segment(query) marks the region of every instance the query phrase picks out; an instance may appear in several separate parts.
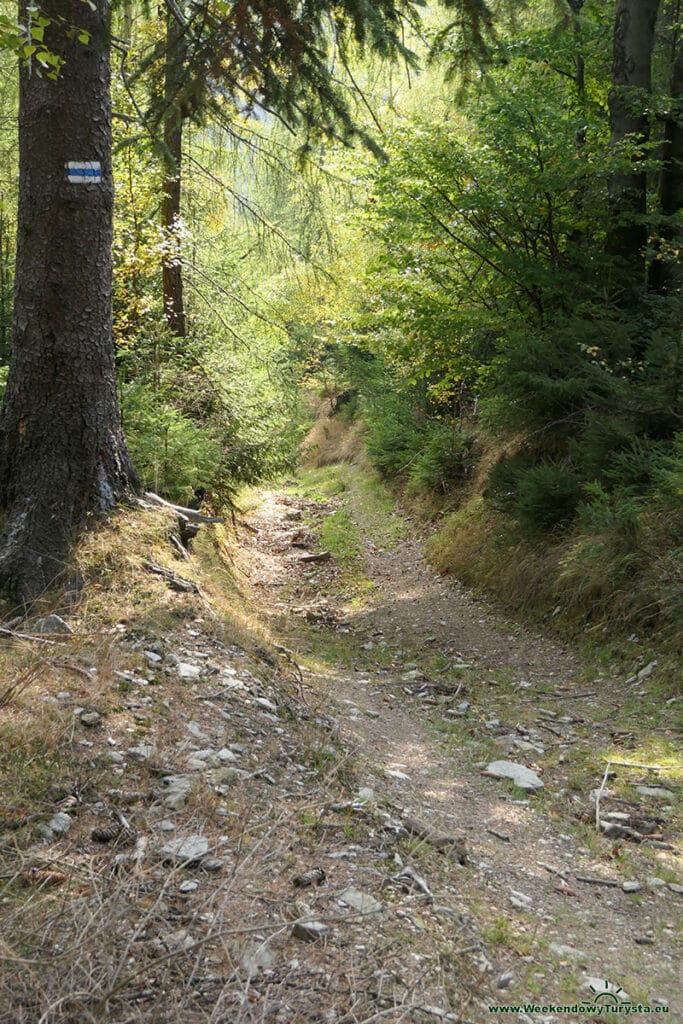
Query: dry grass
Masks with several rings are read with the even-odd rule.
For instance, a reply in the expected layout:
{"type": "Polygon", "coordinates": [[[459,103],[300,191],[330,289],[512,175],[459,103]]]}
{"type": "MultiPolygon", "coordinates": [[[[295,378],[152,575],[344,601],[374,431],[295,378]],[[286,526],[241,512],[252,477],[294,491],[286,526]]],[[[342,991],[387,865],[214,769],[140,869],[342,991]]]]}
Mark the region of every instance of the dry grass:
{"type": "MultiPolygon", "coordinates": [[[[48,646],[26,642],[4,644],[0,657],[5,682],[0,731],[0,1024],[157,1024],[161,1020],[190,1024],[314,1023],[333,1013],[338,1024],[427,1020],[417,1007],[426,1002],[466,1007],[480,981],[476,964],[454,953],[472,942],[465,925],[420,906],[419,914],[430,919],[429,948],[400,902],[380,894],[385,854],[373,813],[332,810],[355,783],[350,760],[329,753],[334,744],[325,712],[302,703],[290,666],[278,665],[267,632],[245,598],[232,558],[234,541],[227,529],[199,537],[190,561],[176,559],[166,536],[174,521],[161,512],[121,511],[107,528],[88,533],[76,556],[86,586],[79,607],[49,605],[68,619],[75,632],[48,646]],[[186,806],[175,813],[164,806],[160,776],[184,770],[188,720],[205,730],[213,745],[238,741],[247,750],[240,765],[247,773],[221,793],[198,774],[186,806]],[[168,837],[158,827],[170,815],[179,835],[201,833],[225,864],[217,873],[162,864],[155,851],[168,837]],[[149,671],[141,650],[155,643],[182,652],[199,644],[220,671],[194,684],[183,683],[171,673],[149,671]],[[359,872],[387,908],[371,922],[340,906],[337,897],[359,872]],[[91,838],[92,828],[110,823],[114,812],[124,814],[138,836],[133,846],[100,845],[91,838]],[[148,558],[199,584],[200,594],[177,594],[143,568],[148,558]],[[332,928],[326,943],[301,943],[291,936],[293,921],[322,917],[332,928]],[[317,864],[326,866],[329,881],[319,889],[298,892],[290,879],[317,864]],[[68,833],[46,844],[36,830],[60,810],[73,820],[68,833]],[[110,757],[143,740],[154,744],[157,752],[145,762],[121,765],[110,757]],[[222,667],[235,668],[246,681],[245,699],[225,694],[222,667]],[[249,696],[258,692],[279,703],[279,718],[270,721],[249,696]],[[358,852],[354,860],[326,860],[326,854],[348,846],[350,829],[358,852]],[[75,713],[80,706],[100,712],[101,724],[86,729],[75,713]],[[272,963],[248,966],[267,949],[272,963]],[[192,893],[180,889],[188,879],[199,883],[192,893]],[[138,852],[139,858],[119,863],[116,858],[138,852]]],[[[434,862],[434,877],[448,867],[434,862]]]]}

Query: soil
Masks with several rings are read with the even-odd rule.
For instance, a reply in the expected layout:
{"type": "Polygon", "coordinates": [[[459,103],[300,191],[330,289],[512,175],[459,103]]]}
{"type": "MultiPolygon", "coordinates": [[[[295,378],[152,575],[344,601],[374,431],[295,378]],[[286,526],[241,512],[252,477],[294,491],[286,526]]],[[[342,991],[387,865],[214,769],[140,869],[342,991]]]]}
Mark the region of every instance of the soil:
{"type": "MultiPolygon", "coordinates": [[[[489,1003],[538,1004],[538,1011],[519,1008],[513,1020],[593,1019],[585,1012],[560,1012],[552,1006],[578,1004],[610,984],[637,1002],[670,1007],[671,1018],[682,1012],[679,951],[681,895],[662,880],[680,877],[680,859],[664,823],[655,830],[669,850],[597,835],[589,790],[599,788],[607,757],[626,762],[638,736],[614,724],[639,686],[588,672],[579,655],[558,642],[503,618],[456,582],[438,577],[426,561],[420,539],[399,537],[380,548],[365,535],[362,511],[354,517],[362,538],[362,573],[375,587],[363,602],[354,599],[348,572],[331,562],[302,562],[302,549],[286,544],[303,522],[313,527],[338,506],[334,499],[316,502],[285,491],[264,493],[243,537],[251,589],[276,634],[325,664],[304,674],[306,698],[335,719],[359,786],[372,791],[371,804],[396,822],[416,817],[442,834],[464,838],[469,865],[427,863],[432,872],[430,918],[441,903],[464,930],[457,959],[460,968],[469,957],[467,1008],[454,999],[445,970],[440,984],[428,978],[429,1001],[445,1020],[490,1020],[489,1003]],[[546,784],[542,794],[530,795],[483,773],[488,761],[507,759],[536,769],[546,784]],[[621,889],[629,881],[643,886],[632,894],[621,889]],[[341,643],[344,665],[333,664],[341,643]],[[511,736],[522,744],[510,750],[511,736]]],[[[657,772],[617,765],[614,770],[630,796],[601,794],[601,809],[628,813],[632,821],[654,816],[665,821],[667,812],[638,796],[635,784],[657,784],[657,772]]],[[[415,927],[425,950],[434,953],[425,916],[415,927]]]]}
{"type": "Polygon", "coordinates": [[[576,651],[504,618],[455,582],[438,577],[426,561],[416,528],[385,499],[378,506],[363,500],[363,470],[339,467],[341,497],[306,491],[302,484],[260,493],[235,537],[197,538],[197,554],[183,557],[167,541],[176,518],[133,510],[105,539],[118,597],[108,594],[106,623],[97,608],[66,614],[75,633],[40,641],[25,694],[8,689],[0,702],[3,733],[0,830],[0,1024],[362,1024],[485,1024],[505,1005],[505,1018],[532,1024],[603,1020],[608,1002],[632,1012],[642,1004],[682,1020],[680,975],[681,869],[675,816],[681,802],[680,775],[645,766],[672,749],[668,717],[657,704],[648,671],[629,684],[588,668],[576,651]],[[516,761],[537,773],[545,788],[532,794],[485,773],[492,760],[516,761]],[[596,832],[596,791],[600,816],[617,836],[596,832]],[[165,576],[149,570],[149,554],[165,563],[165,576]],[[321,538],[336,539],[338,552],[321,551],[321,538]]]}

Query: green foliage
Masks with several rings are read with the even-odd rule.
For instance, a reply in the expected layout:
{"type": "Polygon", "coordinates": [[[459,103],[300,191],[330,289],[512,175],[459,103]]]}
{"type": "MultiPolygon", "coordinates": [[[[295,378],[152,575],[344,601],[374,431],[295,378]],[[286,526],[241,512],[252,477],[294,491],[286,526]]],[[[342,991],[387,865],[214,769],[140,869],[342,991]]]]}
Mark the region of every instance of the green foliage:
{"type": "Polygon", "coordinates": [[[453,485],[466,479],[473,466],[474,460],[472,451],[474,440],[472,435],[454,426],[450,427],[436,423],[430,427],[424,446],[415,459],[409,469],[407,491],[414,494],[446,493],[453,485]]]}
{"type": "Polygon", "coordinates": [[[221,451],[219,442],[207,429],[200,426],[141,383],[133,383],[123,387],[121,396],[122,414],[129,449],[145,487],[181,503],[187,503],[198,489],[212,489],[220,480],[216,478],[221,467],[221,451]]]}

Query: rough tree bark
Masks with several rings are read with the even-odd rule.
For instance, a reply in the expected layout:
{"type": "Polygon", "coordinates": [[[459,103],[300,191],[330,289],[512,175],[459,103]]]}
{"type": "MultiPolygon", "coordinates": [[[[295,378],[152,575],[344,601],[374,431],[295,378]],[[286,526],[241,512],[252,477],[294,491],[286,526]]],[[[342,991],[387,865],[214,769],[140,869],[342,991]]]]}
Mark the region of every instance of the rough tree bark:
{"type": "Polygon", "coordinates": [[[163,261],[162,272],[163,302],[167,326],[173,334],[184,338],[186,332],[186,322],[184,305],[183,282],[179,228],[181,209],[181,185],[183,117],[180,100],[185,78],[185,37],[184,28],[173,11],[166,9],[166,39],[164,73],[163,149],[164,180],[162,189],[161,216],[166,248],[163,261]]]}
{"type": "Polygon", "coordinates": [[[611,225],[607,242],[609,252],[622,257],[632,264],[635,272],[644,280],[644,264],[643,253],[647,240],[647,228],[645,224],[647,177],[639,159],[649,138],[648,97],[651,90],[651,59],[659,0],[617,0],[613,42],[612,86],[609,99],[611,142],[616,150],[630,140],[638,147],[632,156],[630,166],[612,174],[610,185],[611,225]]]}
{"type": "Polygon", "coordinates": [[[660,249],[661,258],[652,261],[650,272],[650,284],[654,289],[670,294],[683,288],[683,261],[680,255],[683,245],[683,227],[673,219],[683,208],[683,42],[679,42],[672,69],[671,86],[671,108],[665,122],[659,188],[660,213],[670,220],[661,233],[665,243],[660,249]]]}
{"type": "MultiPolygon", "coordinates": [[[[107,0],[41,0],[41,13],[52,20],[45,37],[48,47],[66,61],[57,82],[48,79],[32,66],[21,66],[19,129],[20,181],[12,356],[8,384],[0,418],[0,507],[4,512],[4,532],[0,554],[0,586],[16,599],[31,601],[56,580],[66,567],[70,543],[89,512],[108,510],[120,496],[138,484],[123,438],[117,404],[111,314],[113,187],[111,161],[111,122],[107,0]],[[70,182],[67,170],[69,162],[99,162],[101,181],[95,167],[70,182]],[[91,33],[88,44],[78,39],[74,26],[91,33]]],[[[19,0],[20,20],[25,25],[30,16],[27,0],[19,0]]]]}

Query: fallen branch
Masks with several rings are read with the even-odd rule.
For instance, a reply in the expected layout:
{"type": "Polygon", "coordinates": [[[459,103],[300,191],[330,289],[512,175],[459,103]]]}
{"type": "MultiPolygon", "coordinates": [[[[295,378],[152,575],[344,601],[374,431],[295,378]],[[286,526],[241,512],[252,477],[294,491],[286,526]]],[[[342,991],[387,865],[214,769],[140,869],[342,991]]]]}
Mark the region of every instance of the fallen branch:
{"type": "Polygon", "coordinates": [[[328,551],[324,551],[319,553],[314,553],[303,555],[297,558],[298,563],[316,563],[329,561],[332,557],[331,553],[328,551]]]}
{"type": "Polygon", "coordinates": [[[490,834],[502,841],[508,843],[511,841],[510,836],[504,833],[500,832],[492,828],[488,827],[484,830],[490,834]]]}
{"type": "Polygon", "coordinates": [[[8,636],[14,639],[18,639],[50,645],[56,645],[57,641],[47,639],[43,637],[16,632],[11,629],[0,627],[0,635],[8,636]]]}
{"type": "Polygon", "coordinates": [[[413,817],[403,818],[402,823],[408,832],[424,840],[440,852],[454,852],[459,863],[465,866],[468,862],[464,840],[441,832],[413,817]]]}
{"type": "Polygon", "coordinates": [[[584,883],[607,887],[617,888],[621,888],[621,883],[616,881],[592,877],[575,875],[576,881],[584,883]]]}
{"type": "Polygon", "coordinates": [[[602,781],[596,795],[595,806],[595,826],[598,831],[600,831],[600,803],[609,775],[612,762],[608,760],[604,773],[602,781]]]}
{"type": "Polygon", "coordinates": [[[179,592],[200,594],[200,590],[197,584],[166,569],[148,560],[144,565],[145,570],[161,577],[167,581],[170,588],[179,592]]]}
{"type": "Polygon", "coordinates": [[[144,497],[149,502],[172,510],[177,514],[192,522],[199,523],[224,523],[225,519],[221,517],[209,516],[203,514],[196,510],[174,504],[169,502],[152,492],[145,492],[144,497]]]}

